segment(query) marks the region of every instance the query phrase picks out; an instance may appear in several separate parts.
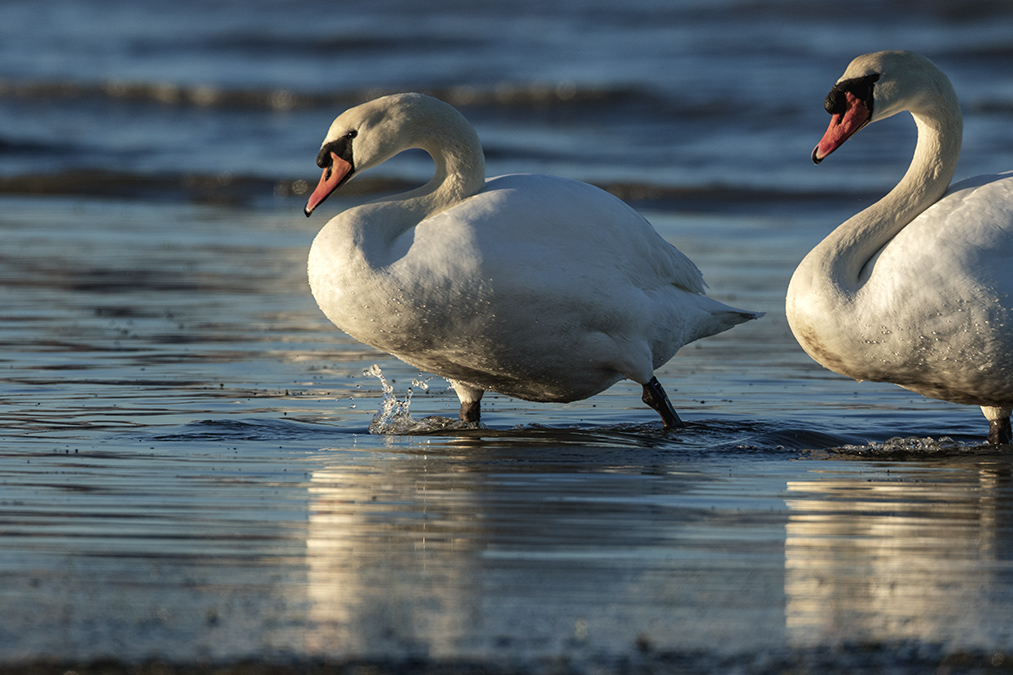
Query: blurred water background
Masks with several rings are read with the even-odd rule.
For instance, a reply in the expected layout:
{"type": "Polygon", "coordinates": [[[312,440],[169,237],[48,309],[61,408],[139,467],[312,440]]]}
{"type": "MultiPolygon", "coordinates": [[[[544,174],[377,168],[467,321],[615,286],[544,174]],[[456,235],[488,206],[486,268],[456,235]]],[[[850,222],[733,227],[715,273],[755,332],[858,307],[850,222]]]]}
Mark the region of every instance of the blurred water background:
{"type": "Polygon", "coordinates": [[[120,663],[330,660],[393,669],[461,662],[545,672],[644,669],[844,672],[872,664],[917,672],[929,666],[1008,668],[1013,647],[1013,460],[980,444],[987,426],[977,409],[928,400],[891,385],[851,382],[814,365],[793,341],[783,315],[783,295],[793,267],[831,228],[890,190],[911,158],[915,129],[906,115],[869,127],[817,169],[808,156],[828,123],[822,100],[854,55],[891,47],[921,51],[948,73],[962,102],[966,136],[957,178],[1013,168],[1013,5],[1001,1],[631,0],[407,1],[177,0],[169,4],[117,0],[6,1],[0,9],[0,668],[42,660],[62,667],[110,657],[120,663]],[[544,172],[592,182],[628,200],[701,267],[714,297],[768,316],[686,349],[658,373],[689,429],[667,436],[630,382],[584,402],[555,406],[487,396],[482,433],[374,436],[366,430],[384,395],[377,378],[362,374],[375,362],[416,417],[452,413],[458,404],[444,381],[421,374],[342,335],[318,312],[305,282],[305,259],[313,235],[338,208],[427,180],[429,158],[410,152],[355,180],[307,221],[300,208],[320,173],[313,162],[330,121],[345,108],[387,92],[428,92],[457,106],[478,129],[490,174],[544,172]]]}

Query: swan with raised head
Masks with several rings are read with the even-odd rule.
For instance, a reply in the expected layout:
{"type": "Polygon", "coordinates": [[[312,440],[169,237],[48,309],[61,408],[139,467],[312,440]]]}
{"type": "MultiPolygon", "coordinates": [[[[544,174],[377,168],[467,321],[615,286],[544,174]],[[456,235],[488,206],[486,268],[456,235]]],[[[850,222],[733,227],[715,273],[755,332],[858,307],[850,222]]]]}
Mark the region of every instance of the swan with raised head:
{"type": "Polygon", "coordinates": [[[806,256],[793,275],[787,292],[786,312],[793,333],[806,352],[826,368],[859,380],[891,382],[932,398],[980,406],[990,425],[988,441],[995,444],[1011,442],[1010,415],[1013,410],[1013,173],[978,176],[949,186],[960,154],[962,122],[956,95],[947,77],[928,58],[906,51],[888,51],[860,56],[851,63],[824,102],[832,122],[811,155],[817,165],[863,126],[909,110],[919,133],[913,160],[899,184],[881,200],[842,224],[806,256]]]}
{"type": "Polygon", "coordinates": [[[626,377],[643,385],[643,400],[660,414],[666,428],[682,424],[654,373],[685,344],[726,330],[759,314],[729,307],[705,296],[702,275],[688,258],[665,241],[642,216],[617,198],[588,184],[542,175],[509,175],[485,180],[483,152],[475,131],[455,108],[430,96],[408,93],[382,97],[345,111],[331,124],[317,159],[323,175],[304,209],[307,217],[346,180],[408,149],[423,149],[435,160],[434,177],[422,187],[349,209],[330,220],[313,240],[307,270],[312,291],[325,316],[354,339],[391,354],[417,368],[449,379],[460,400],[460,420],[478,422],[483,392],[492,391],[526,400],[564,402],[588,398],[626,377]]]}

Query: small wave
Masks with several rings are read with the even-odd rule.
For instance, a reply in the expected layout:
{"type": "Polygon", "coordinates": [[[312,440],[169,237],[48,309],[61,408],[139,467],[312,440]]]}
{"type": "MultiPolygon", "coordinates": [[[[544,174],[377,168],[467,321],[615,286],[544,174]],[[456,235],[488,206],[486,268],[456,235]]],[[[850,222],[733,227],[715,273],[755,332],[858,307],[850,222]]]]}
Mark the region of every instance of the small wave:
{"type": "Polygon", "coordinates": [[[175,442],[214,441],[271,441],[315,437],[333,438],[336,433],[345,433],[340,429],[335,427],[296,421],[273,419],[207,419],[188,423],[168,433],[163,432],[153,436],[151,440],[175,442]]]}
{"type": "Polygon", "coordinates": [[[626,202],[665,208],[685,208],[690,207],[694,210],[711,210],[729,211],[730,205],[741,204],[754,208],[757,204],[768,205],[789,204],[802,206],[811,203],[824,210],[829,204],[852,202],[859,200],[868,201],[880,193],[874,192],[827,191],[817,190],[786,190],[769,187],[749,187],[721,184],[714,184],[695,186],[660,185],[640,183],[606,183],[598,186],[626,202]]]}
{"type": "Polygon", "coordinates": [[[61,143],[54,143],[50,144],[18,140],[11,140],[0,137],[0,155],[15,155],[20,154],[31,155],[35,155],[48,152],[55,153],[60,149],[60,145],[66,142],[61,139],[61,143]]]}
{"type": "MultiPolygon", "coordinates": [[[[77,195],[131,199],[182,201],[204,204],[227,205],[245,205],[273,197],[285,198],[306,196],[311,186],[303,179],[270,179],[261,177],[233,175],[229,173],[213,174],[178,173],[162,172],[157,175],[90,168],[57,172],[50,174],[28,174],[0,177],[0,194],[37,195],[77,195]]],[[[363,176],[343,188],[344,197],[353,197],[378,195],[407,190],[417,184],[410,181],[380,176],[375,177],[363,176]]]]}
{"type": "Polygon", "coordinates": [[[875,441],[864,444],[848,444],[810,452],[809,456],[814,459],[863,460],[875,459],[890,460],[921,460],[939,458],[976,457],[995,454],[999,451],[993,446],[974,443],[961,442],[947,436],[937,438],[927,437],[895,437],[881,442],[875,441]]]}
{"type": "MultiPolygon", "coordinates": [[[[26,195],[78,195],[132,199],[183,201],[202,204],[229,205],[246,205],[270,198],[303,198],[312,187],[306,179],[268,178],[229,174],[160,173],[156,175],[90,168],[45,174],[28,174],[0,177],[0,193],[26,195]]],[[[823,209],[830,203],[872,199],[873,193],[802,191],[750,188],[728,185],[685,186],[642,183],[601,183],[597,186],[629,203],[656,208],[729,211],[735,205],[796,205],[817,204],[823,209]]],[[[418,185],[417,181],[385,176],[361,176],[341,189],[345,197],[369,197],[405,191],[418,185]]]]}
{"type": "MultiPolygon", "coordinates": [[[[283,88],[232,88],[201,84],[182,84],[171,82],[130,82],[120,81],[86,82],[49,80],[23,81],[0,79],[0,97],[36,100],[99,99],[187,107],[261,109],[283,111],[320,108],[324,107],[342,109],[388,94],[406,91],[406,87],[389,87],[347,90],[329,93],[297,91],[283,88]]],[[[658,98],[644,90],[632,87],[585,87],[570,81],[551,83],[500,83],[485,87],[471,85],[421,88],[419,92],[428,94],[460,107],[474,106],[521,107],[569,106],[620,102],[624,105],[657,104],[658,98]]]]}
{"type": "MultiPolygon", "coordinates": [[[[287,58],[299,55],[334,59],[342,54],[360,58],[370,52],[386,54],[405,47],[405,41],[399,37],[355,33],[342,35],[314,35],[266,32],[246,32],[232,35],[216,35],[213,41],[202,44],[200,48],[218,52],[235,52],[256,54],[259,58],[268,53],[287,58]]],[[[426,34],[413,35],[410,41],[410,52],[430,52],[438,50],[457,51],[472,51],[481,47],[487,42],[479,36],[426,34]]]]}

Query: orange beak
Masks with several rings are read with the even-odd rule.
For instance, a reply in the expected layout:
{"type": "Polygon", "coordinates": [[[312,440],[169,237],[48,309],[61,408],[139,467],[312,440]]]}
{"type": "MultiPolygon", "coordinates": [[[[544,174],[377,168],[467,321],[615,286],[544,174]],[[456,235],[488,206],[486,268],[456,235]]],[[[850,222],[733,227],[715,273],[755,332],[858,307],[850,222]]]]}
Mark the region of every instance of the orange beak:
{"type": "Polygon", "coordinates": [[[869,109],[860,98],[847,91],[846,95],[847,107],[843,114],[834,114],[827,130],[822,138],[812,152],[812,158],[814,163],[818,164],[841,145],[849,138],[868,123],[871,117],[869,109]]]}
{"type": "Polygon", "coordinates": [[[353,167],[350,163],[338,157],[335,153],[331,153],[332,162],[330,166],[324,169],[320,180],[310,197],[304,210],[305,215],[309,217],[315,209],[351,175],[353,167]]]}

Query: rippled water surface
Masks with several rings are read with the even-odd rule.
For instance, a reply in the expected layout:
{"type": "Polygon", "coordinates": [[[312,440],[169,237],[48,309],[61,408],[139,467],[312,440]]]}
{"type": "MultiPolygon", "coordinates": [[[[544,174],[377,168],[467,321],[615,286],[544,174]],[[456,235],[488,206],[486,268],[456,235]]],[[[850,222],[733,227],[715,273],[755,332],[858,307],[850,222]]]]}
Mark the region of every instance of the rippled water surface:
{"type": "Polygon", "coordinates": [[[816,170],[807,155],[827,124],[822,99],[853,55],[888,46],[926,52],[951,75],[964,106],[967,133],[958,177],[1012,168],[1009,8],[1001,3],[855,3],[846,7],[813,2],[415,3],[387,0],[334,10],[333,2],[134,3],[105,1],[9,2],[0,7],[0,601],[0,673],[31,662],[52,663],[52,672],[148,663],[368,663],[373,669],[410,673],[452,664],[530,672],[937,672],[1010,668],[1013,650],[1013,458],[980,445],[988,425],[976,409],[926,399],[891,385],[853,382],[819,368],[797,347],[784,319],[783,296],[794,266],[830,229],[889,189],[911,157],[911,120],[898,119],[867,129],[816,170]],[[686,349],[657,372],[688,428],[668,435],[631,382],[572,405],[536,404],[487,395],[481,429],[420,432],[425,417],[455,414],[458,400],[446,384],[343,336],[318,311],[306,285],[306,255],[314,233],[340,208],[420,179],[432,166],[412,153],[358,180],[307,221],[300,212],[321,138],[335,114],[378,91],[424,90],[452,101],[474,122],[487,149],[490,174],[534,170],[595,182],[628,199],[703,270],[714,298],[768,315],[686,349]],[[409,410],[400,434],[368,433],[385,396],[373,364],[409,410]]]}
{"type": "MultiPolygon", "coordinates": [[[[846,644],[921,644],[932,648],[927,657],[905,656],[919,667],[971,649],[989,659],[1011,647],[1013,474],[1008,456],[977,447],[984,421],[975,410],[926,400],[891,386],[847,382],[816,367],[795,347],[776,303],[798,249],[781,220],[648,214],[706,270],[719,298],[771,311],[768,317],[687,349],[660,372],[689,428],[667,435],[632,385],[620,385],[588,401],[555,406],[490,397],[484,430],[401,436],[368,434],[367,428],[383,397],[379,381],[363,372],[377,363],[400,399],[420,374],[337,333],[319,313],[305,287],[303,259],[316,224],[293,216],[288,202],[267,210],[74,199],[4,199],[2,415],[0,530],[2,652],[6,663],[34,659],[206,660],[310,658],[496,662],[543,668],[561,658],[581,670],[635,659],[658,668],[680,658],[702,673],[719,664],[768,663],[846,644]],[[768,236],[734,244],[747,227],[763,227],[768,236]],[[887,442],[892,436],[930,435],[938,440],[887,442]]],[[[444,381],[432,377],[410,400],[412,418],[453,413],[457,400],[444,381]]],[[[893,663],[897,655],[877,651],[874,661],[893,663]]]]}

